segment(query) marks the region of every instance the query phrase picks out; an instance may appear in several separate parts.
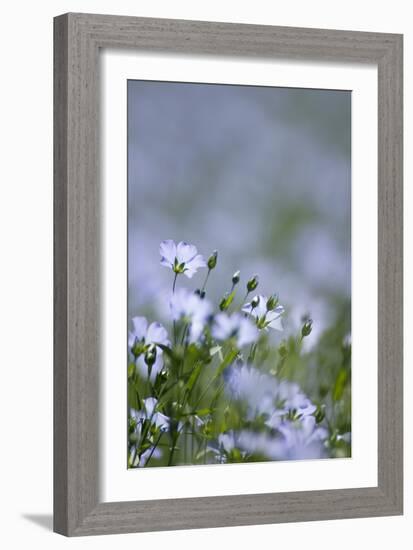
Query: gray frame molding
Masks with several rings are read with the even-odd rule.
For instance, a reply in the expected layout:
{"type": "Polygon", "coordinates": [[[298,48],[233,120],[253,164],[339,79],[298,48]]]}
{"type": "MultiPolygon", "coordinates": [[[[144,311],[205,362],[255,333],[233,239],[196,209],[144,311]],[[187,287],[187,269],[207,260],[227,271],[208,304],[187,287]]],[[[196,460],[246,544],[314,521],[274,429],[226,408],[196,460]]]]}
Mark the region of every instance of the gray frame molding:
{"type": "Polygon", "coordinates": [[[54,137],[54,293],[54,531],[69,536],[213,527],[402,514],[403,504],[402,357],[402,35],[389,34],[128,17],[81,14],[65,14],[54,19],[54,106],[55,112],[54,137]],[[279,57],[378,64],[378,195],[379,199],[378,256],[379,295],[378,335],[379,339],[378,392],[378,487],[289,493],[277,493],[149,501],[103,503],[99,501],[98,405],[99,395],[99,169],[98,64],[99,48],[137,48],[153,51],[172,51],[188,53],[262,57],[279,57]]]}

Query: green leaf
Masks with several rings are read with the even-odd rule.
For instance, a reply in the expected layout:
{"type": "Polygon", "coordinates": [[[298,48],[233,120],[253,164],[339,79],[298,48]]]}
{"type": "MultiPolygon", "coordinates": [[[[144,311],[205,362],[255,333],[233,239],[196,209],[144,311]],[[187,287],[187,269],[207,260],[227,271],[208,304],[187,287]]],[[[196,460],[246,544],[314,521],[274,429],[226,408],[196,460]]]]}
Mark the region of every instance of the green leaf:
{"type": "Polygon", "coordinates": [[[135,365],[132,361],[128,366],[128,378],[132,378],[135,372],[135,365]]]}
{"type": "Polygon", "coordinates": [[[204,409],[200,409],[196,410],[194,414],[201,417],[204,416],[208,416],[206,415],[212,414],[213,410],[214,409],[208,408],[202,408],[204,409]]]}
{"type": "Polygon", "coordinates": [[[227,354],[222,362],[217,369],[214,376],[214,379],[218,378],[222,373],[225,369],[228,366],[234,361],[238,353],[236,349],[231,351],[227,354]]]}
{"type": "Polygon", "coordinates": [[[342,398],[347,381],[348,376],[346,370],[342,368],[338,373],[335,383],[333,391],[333,400],[336,401],[340,400],[342,398]]]}
{"type": "Polygon", "coordinates": [[[191,391],[199,376],[201,372],[202,368],[202,363],[199,363],[194,369],[191,374],[186,385],[186,387],[189,393],[191,391]]]}

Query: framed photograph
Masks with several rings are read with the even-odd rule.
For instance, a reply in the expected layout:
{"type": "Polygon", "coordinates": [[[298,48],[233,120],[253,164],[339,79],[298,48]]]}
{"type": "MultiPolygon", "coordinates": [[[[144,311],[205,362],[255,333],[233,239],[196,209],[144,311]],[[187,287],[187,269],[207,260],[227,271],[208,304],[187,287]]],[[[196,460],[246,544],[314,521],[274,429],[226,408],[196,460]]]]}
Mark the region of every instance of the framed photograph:
{"type": "Polygon", "coordinates": [[[55,180],[54,531],[70,536],[241,525],[402,514],[403,504],[402,332],[402,39],[401,35],[65,13],[55,19],[55,180]]]}

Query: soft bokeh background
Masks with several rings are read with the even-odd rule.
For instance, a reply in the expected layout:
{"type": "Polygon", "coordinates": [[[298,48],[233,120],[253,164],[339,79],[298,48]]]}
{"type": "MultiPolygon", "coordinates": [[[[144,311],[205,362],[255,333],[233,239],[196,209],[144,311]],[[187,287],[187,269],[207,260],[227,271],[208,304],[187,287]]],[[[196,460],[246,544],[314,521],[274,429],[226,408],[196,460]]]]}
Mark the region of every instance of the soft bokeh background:
{"type": "MultiPolygon", "coordinates": [[[[216,248],[219,253],[217,270],[211,275],[208,287],[210,298],[218,299],[229,288],[232,273],[240,268],[242,285],[250,275],[258,272],[260,279],[259,291],[265,294],[276,292],[287,311],[285,324],[287,333],[297,329],[302,315],[308,313],[314,320],[313,332],[305,343],[310,347],[319,336],[344,310],[349,318],[351,282],[351,93],[344,91],[138,81],[128,81],[128,126],[129,318],[140,313],[162,320],[162,298],[170,291],[173,273],[160,265],[159,244],[162,239],[185,240],[196,245],[206,257],[216,248]]],[[[201,285],[205,271],[184,283],[194,288],[201,285]]]]}

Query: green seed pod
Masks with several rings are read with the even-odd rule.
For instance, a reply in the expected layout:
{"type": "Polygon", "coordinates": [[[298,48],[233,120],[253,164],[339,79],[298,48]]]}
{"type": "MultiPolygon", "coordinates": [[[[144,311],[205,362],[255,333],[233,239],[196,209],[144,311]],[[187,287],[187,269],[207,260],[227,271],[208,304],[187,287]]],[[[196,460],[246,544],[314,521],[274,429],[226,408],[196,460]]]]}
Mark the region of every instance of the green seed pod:
{"type": "Polygon", "coordinates": [[[266,305],[267,311],[271,311],[275,309],[275,308],[278,304],[278,297],[275,293],[268,298],[266,305]]]}
{"type": "Polygon", "coordinates": [[[254,275],[247,283],[247,288],[248,292],[251,292],[255,290],[258,286],[258,275],[254,275]]]}
{"type": "Polygon", "coordinates": [[[217,257],[218,253],[216,249],[209,258],[207,264],[207,265],[210,271],[211,270],[215,268],[217,263],[217,257]]]}
{"type": "Polygon", "coordinates": [[[306,337],[307,336],[311,333],[312,329],[312,323],[313,323],[312,319],[307,319],[303,325],[302,328],[302,332],[301,330],[302,337],[306,337]]]}
{"type": "Polygon", "coordinates": [[[226,294],[221,300],[219,304],[219,307],[221,311],[225,311],[228,307],[228,294],[226,294]]]}

